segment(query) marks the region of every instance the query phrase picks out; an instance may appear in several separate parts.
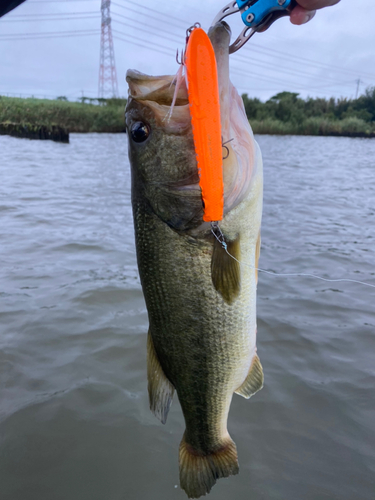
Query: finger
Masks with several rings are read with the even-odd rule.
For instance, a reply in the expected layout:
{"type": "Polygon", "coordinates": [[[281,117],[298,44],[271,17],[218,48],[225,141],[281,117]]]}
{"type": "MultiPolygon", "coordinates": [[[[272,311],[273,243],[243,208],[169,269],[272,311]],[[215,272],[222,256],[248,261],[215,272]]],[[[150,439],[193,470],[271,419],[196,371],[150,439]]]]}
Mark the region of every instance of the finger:
{"type": "Polygon", "coordinates": [[[291,13],[290,18],[291,23],[297,25],[301,25],[306,23],[312,19],[315,16],[316,12],[315,10],[307,10],[299,6],[296,6],[291,13]]]}
{"type": "Polygon", "coordinates": [[[298,4],[305,9],[310,11],[319,9],[337,4],[340,0],[297,0],[298,4]]]}

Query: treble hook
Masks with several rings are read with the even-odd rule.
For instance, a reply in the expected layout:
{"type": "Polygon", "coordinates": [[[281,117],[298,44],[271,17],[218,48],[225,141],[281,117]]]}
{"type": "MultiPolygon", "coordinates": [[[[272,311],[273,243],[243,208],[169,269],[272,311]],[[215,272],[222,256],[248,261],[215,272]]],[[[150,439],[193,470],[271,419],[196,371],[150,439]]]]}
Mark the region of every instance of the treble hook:
{"type": "Polygon", "coordinates": [[[179,62],[179,52],[177,48],[176,56],[176,60],[177,64],[182,65],[184,65],[185,61],[185,54],[184,50],[182,50],[181,55],[181,59],[179,62]]]}
{"type": "Polygon", "coordinates": [[[200,23],[196,22],[198,23],[196,23],[186,30],[186,37],[185,52],[183,49],[181,55],[181,60],[179,60],[179,53],[177,48],[176,56],[176,60],[177,64],[182,65],[186,64],[185,63],[186,55],[186,49],[188,42],[190,36],[193,30],[201,27],[200,23]]]}

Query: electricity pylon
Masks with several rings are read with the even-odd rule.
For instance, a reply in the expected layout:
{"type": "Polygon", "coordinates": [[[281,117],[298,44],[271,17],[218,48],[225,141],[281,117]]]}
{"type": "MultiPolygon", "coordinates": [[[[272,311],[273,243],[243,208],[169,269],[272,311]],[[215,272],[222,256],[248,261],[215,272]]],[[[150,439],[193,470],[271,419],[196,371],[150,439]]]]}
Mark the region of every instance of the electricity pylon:
{"type": "Polygon", "coordinates": [[[111,27],[110,6],[110,0],[102,0],[101,7],[101,35],[100,58],[99,81],[99,97],[103,98],[112,97],[118,97],[118,87],[113,42],[111,27]]]}

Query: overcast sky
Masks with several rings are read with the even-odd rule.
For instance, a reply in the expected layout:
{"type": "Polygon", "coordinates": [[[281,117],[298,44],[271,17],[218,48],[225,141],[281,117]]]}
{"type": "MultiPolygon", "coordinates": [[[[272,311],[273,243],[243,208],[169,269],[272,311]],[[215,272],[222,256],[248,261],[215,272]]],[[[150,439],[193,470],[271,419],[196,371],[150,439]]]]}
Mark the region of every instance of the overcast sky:
{"type": "MultiPolygon", "coordinates": [[[[280,19],[265,33],[255,35],[244,48],[231,57],[231,79],[240,92],[264,100],[283,90],[298,92],[303,96],[340,97],[355,97],[357,85],[356,80],[361,79],[360,92],[369,86],[375,86],[375,0],[348,1],[342,0],[338,5],[319,11],[314,19],[304,26],[292,26],[288,19],[280,19]]],[[[100,0],[28,0],[23,4],[0,20],[0,94],[55,97],[63,95],[74,101],[80,96],[98,97],[100,33],[100,0]]],[[[228,1],[208,0],[191,0],[187,2],[172,0],[144,0],[143,4],[129,0],[112,1],[111,11],[118,82],[120,95],[127,96],[125,73],[128,68],[137,69],[148,74],[174,74],[178,70],[174,54],[177,48],[183,48],[186,28],[198,21],[207,30],[218,10],[228,1]]],[[[239,16],[233,15],[226,19],[232,27],[232,41],[242,28],[239,16]]]]}

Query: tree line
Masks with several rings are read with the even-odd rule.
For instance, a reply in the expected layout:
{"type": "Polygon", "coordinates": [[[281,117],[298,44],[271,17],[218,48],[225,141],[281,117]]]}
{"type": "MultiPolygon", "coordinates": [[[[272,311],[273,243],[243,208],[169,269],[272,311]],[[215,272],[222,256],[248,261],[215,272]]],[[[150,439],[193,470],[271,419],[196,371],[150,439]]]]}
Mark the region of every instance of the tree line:
{"type": "Polygon", "coordinates": [[[330,121],[345,120],[349,118],[354,118],[373,125],[375,124],[375,87],[369,87],[365,93],[356,99],[341,98],[337,99],[333,98],[328,99],[324,98],[312,98],[302,99],[298,93],[286,92],[279,93],[264,102],[257,98],[252,98],[245,94],[242,95],[248,119],[260,121],[271,120],[298,125],[303,123],[306,119],[313,118],[323,118],[330,121]]]}

